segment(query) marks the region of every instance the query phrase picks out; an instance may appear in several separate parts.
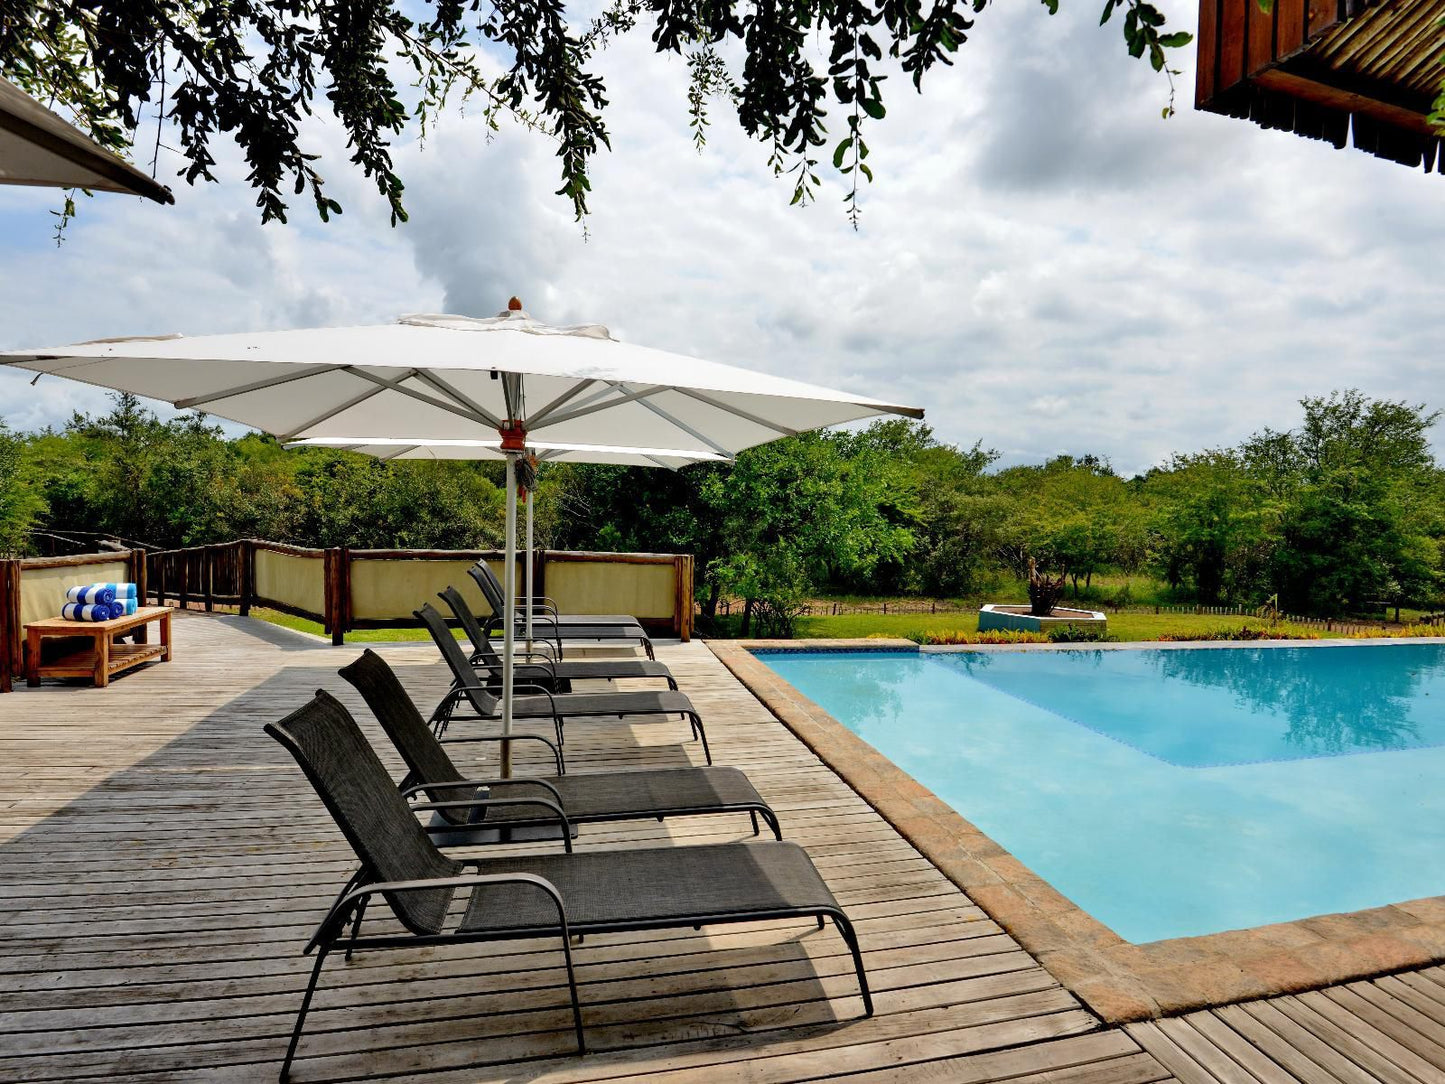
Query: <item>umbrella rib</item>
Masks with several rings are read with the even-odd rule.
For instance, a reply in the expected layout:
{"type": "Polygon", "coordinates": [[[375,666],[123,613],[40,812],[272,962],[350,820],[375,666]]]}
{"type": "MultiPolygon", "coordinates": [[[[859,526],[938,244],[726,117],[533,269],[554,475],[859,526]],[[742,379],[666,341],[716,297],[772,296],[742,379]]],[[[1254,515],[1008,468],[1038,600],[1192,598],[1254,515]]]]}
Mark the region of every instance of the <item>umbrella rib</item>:
{"type": "Polygon", "coordinates": [[[316,417],[310,419],[290,432],[278,438],[282,442],[293,440],[299,437],[312,427],[320,424],[380,393],[383,389],[379,387],[371,387],[350,399],[334,406],[316,417]]]}
{"type": "MultiPolygon", "coordinates": [[[[638,398],[639,403],[669,423],[687,433],[719,454],[732,460],[734,454],[688,424],[677,418],[661,407],[643,398],[638,398]]],[[[619,384],[618,386],[625,389],[627,385],[619,384]]],[[[654,388],[653,391],[665,389],[654,388]]]]}
{"type": "Polygon", "coordinates": [[[327,364],[308,366],[281,376],[274,376],[221,391],[174,401],[174,406],[181,409],[187,409],[300,380],[334,371],[340,371],[346,367],[327,364]]]}
{"type": "Polygon", "coordinates": [[[665,386],[655,385],[639,391],[633,391],[624,385],[608,381],[610,387],[627,392],[624,395],[601,402],[596,402],[557,414],[541,424],[534,423],[531,427],[533,431],[555,425],[630,402],[637,401],[648,407],[646,397],[667,390],[665,386]]]}
{"type": "Polygon", "coordinates": [[[396,450],[387,454],[375,457],[381,461],[389,461],[402,455],[416,450],[420,446],[416,445],[409,445],[400,447],[396,450]]]}
{"type": "Polygon", "coordinates": [[[503,423],[482,406],[443,379],[428,371],[414,370],[412,374],[456,402],[476,412],[495,428],[500,428],[503,423]]]}
{"type": "Polygon", "coordinates": [[[552,412],[571,400],[595,383],[595,379],[586,379],[574,385],[550,402],[528,420],[529,425],[534,426],[547,418],[552,412]]]}
{"type": "Polygon", "coordinates": [[[797,435],[798,431],[732,406],[722,401],[692,389],[678,387],[673,390],[710,406],[786,436],[797,435]]]}
{"type": "MultiPolygon", "coordinates": [[[[353,366],[343,366],[343,370],[393,391],[476,422],[491,425],[490,419],[478,415],[469,409],[400,385],[400,383],[353,366]]],[[[413,375],[416,370],[412,370],[407,376],[413,375]]]]}

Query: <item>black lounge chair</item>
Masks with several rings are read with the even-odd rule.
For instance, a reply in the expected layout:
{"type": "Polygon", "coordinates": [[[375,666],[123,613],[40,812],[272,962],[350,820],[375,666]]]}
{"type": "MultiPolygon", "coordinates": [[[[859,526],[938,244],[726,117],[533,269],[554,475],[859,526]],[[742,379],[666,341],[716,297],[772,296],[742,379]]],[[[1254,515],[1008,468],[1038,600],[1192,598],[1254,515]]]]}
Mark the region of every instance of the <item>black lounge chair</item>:
{"type": "Polygon", "coordinates": [[[557,776],[466,779],[434,735],[391,667],[370,648],[339,672],[360,693],[410,770],[399,787],[409,801],[421,795],[438,804],[426,828],[440,846],[465,846],[514,840],[518,830],[552,829],[544,838],[556,838],[556,827],[598,822],[728,813],[747,813],[757,836],[760,815],[779,840],[782,836],[778,819],[741,770],[729,767],[677,768],[557,776]],[[470,809],[458,803],[467,798],[478,802],[470,809]],[[560,809],[561,817],[542,803],[551,803],[560,809]]]}
{"type": "MultiPolygon", "coordinates": [[[[701,738],[707,764],[712,765],[710,749],[700,715],[688,696],[680,691],[646,690],[600,693],[554,694],[538,686],[518,683],[514,686],[513,720],[552,720],[558,745],[564,745],[564,720],[634,715],[668,716],[679,715],[689,720],[694,738],[701,738]]],[[[413,614],[428,630],[453,674],[453,686],[429,719],[435,734],[440,738],[453,718],[496,722],[501,719],[500,703],[480,678],[438,611],[428,603],[413,614]],[[456,710],[463,700],[470,704],[474,715],[457,715],[456,710]]]]}
{"type": "MultiPolygon", "coordinates": [[[[670,690],[677,690],[677,683],[666,663],[648,659],[553,660],[542,653],[526,653],[518,643],[517,654],[527,660],[515,663],[515,673],[523,682],[544,687],[553,692],[570,692],[572,680],[594,679],[611,680],[627,678],[658,678],[666,680],[670,690]]],[[[502,661],[496,651],[492,640],[460,592],[450,586],[439,593],[453,613],[472,645],[471,666],[488,672],[488,688],[495,692],[500,684],[502,661]]]]}
{"type": "Polygon", "coordinates": [[[562,947],[579,1054],[586,1050],[571,944],[571,936],[781,919],[816,918],[820,929],[830,917],[852,954],[865,1013],[872,1016],[873,1006],[855,930],[805,852],[794,843],[773,841],[456,860],[441,853],[425,833],[351,715],[335,698],[320,690],[308,704],[264,729],[294,756],[360,860],[360,868],[342,888],[304,950],[317,953],[280,1072],[286,1082],[325,959],[333,950],[360,951],[555,936],[562,947]],[[380,894],[405,930],[361,936],[360,926],[368,901],[380,894]],[[459,918],[448,918],[454,903],[463,904],[459,918]]]}
{"type": "MultiPolygon", "coordinates": [[[[551,608],[533,606],[533,641],[551,647],[559,660],[563,656],[565,643],[586,641],[607,643],[619,641],[634,642],[643,648],[648,659],[655,659],[655,653],[652,642],[635,617],[624,615],[559,615],[551,608]]],[[[505,611],[504,590],[496,576],[484,562],[479,561],[467,570],[494,611],[487,624],[488,634],[503,627],[500,615],[505,611]]],[[[525,627],[525,604],[518,604],[514,610],[516,635],[522,635],[525,627]]]]}

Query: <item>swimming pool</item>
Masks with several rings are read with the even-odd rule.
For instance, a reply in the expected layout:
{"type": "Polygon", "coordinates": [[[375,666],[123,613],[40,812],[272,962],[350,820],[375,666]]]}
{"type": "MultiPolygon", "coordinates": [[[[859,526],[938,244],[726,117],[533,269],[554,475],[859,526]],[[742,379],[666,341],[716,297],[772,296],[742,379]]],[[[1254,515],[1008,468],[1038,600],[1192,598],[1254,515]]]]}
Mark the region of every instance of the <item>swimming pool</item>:
{"type": "Polygon", "coordinates": [[[1121,937],[1136,943],[1219,932],[1445,893],[1445,644],[1401,644],[1346,647],[1092,650],[926,654],[869,652],[759,653],[761,660],[1121,937]]]}

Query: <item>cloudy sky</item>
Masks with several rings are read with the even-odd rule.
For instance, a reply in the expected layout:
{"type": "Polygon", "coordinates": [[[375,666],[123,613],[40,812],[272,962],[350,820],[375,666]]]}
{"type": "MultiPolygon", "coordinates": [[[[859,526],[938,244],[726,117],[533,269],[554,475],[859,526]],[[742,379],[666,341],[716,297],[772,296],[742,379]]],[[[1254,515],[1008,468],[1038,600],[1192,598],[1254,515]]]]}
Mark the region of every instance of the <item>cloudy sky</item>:
{"type": "MultiPolygon", "coordinates": [[[[1106,455],[1123,472],[1142,470],[1173,452],[1232,443],[1264,425],[1294,425],[1299,397],[1347,387],[1442,407],[1440,308],[1445,227],[1445,179],[1192,109],[1192,46],[1180,52],[1179,115],[1163,122],[1164,79],[1126,56],[1117,24],[1099,29],[1097,4],[1067,0],[1057,17],[1028,2],[987,9],[954,68],[935,72],[920,98],[901,77],[887,82],[889,117],[868,136],[878,181],[865,192],[859,232],[844,217],[841,179],[827,175],[820,203],[800,210],[765,165],[766,154],[719,114],[707,150],[693,150],[686,125],[684,64],[653,56],[644,35],[614,48],[605,63],[614,151],[598,160],[586,235],[558,196],[552,145],[545,138],[509,130],[488,142],[479,118],[453,114],[420,146],[397,148],[412,222],[392,230],[382,200],[347,165],[335,123],[312,128],[341,217],[323,226],[298,202],[291,226],[261,225],[239,168],[228,167],[228,184],[193,189],[178,180],[176,208],[107,195],[85,202],[62,247],[51,242],[53,193],[0,187],[0,347],[25,347],[125,334],[212,332],[387,321],[401,312],[446,311],[489,316],[518,293],[534,316],[554,322],[603,321],[618,338],[922,405],[941,439],[996,448],[1010,464],[1062,453],[1106,455]]],[[[18,430],[63,422],[72,410],[104,407],[104,394],[60,380],[0,372],[0,417],[18,430]]],[[[1170,23],[1193,30],[1193,5],[1171,4],[1170,23]]]]}

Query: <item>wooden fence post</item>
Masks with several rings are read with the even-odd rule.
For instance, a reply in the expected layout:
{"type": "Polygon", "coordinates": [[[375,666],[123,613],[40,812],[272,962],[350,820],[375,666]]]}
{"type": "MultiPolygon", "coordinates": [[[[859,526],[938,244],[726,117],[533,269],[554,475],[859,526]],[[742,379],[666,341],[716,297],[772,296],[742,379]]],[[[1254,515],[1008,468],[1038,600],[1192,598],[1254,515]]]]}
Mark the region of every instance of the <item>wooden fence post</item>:
{"type": "Polygon", "coordinates": [[[19,613],[20,561],[13,559],[0,561],[0,694],[12,691],[12,675],[20,670],[21,630],[19,613]]]}
{"type": "Polygon", "coordinates": [[[349,591],[349,552],[344,546],[324,549],[323,562],[325,630],[331,637],[334,646],[343,645],[347,622],[347,606],[349,591]]]}
{"type": "Polygon", "coordinates": [[[349,547],[343,546],[340,550],[338,565],[338,609],[342,636],[333,636],[334,643],[339,644],[344,643],[344,633],[352,629],[351,576],[351,556],[349,547]]]}
{"type": "Polygon", "coordinates": [[[673,559],[674,583],[674,598],[673,633],[680,639],[685,639],[684,604],[685,575],[684,570],[684,558],[680,555],[675,555],[673,559]]]}
{"type": "Polygon", "coordinates": [[[131,550],[128,560],[129,566],[128,576],[136,585],[136,595],[139,606],[146,606],[148,601],[147,564],[147,552],[143,549],[131,550]]]}
{"type": "Polygon", "coordinates": [[[184,550],[177,550],[176,555],[176,561],[179,571],[178,597],[179,607],[183,610],[188,609],[189,603],[189,554],[184,550]]]}
{"type": "Polygon", "coordinates": [[[203,587],[204,608],[206,612],[213,612],[216,547],[208,544],[200,550],[203,587]]]}
{"type": "Polygon", "coordinates": [[[243,617],[249,616],[253,586],[253,574],[252,565],[254,550],[250,540],[241,540],[236,543],[237,549],[237,584],[239,599],[239,614],[243,617]]]}

